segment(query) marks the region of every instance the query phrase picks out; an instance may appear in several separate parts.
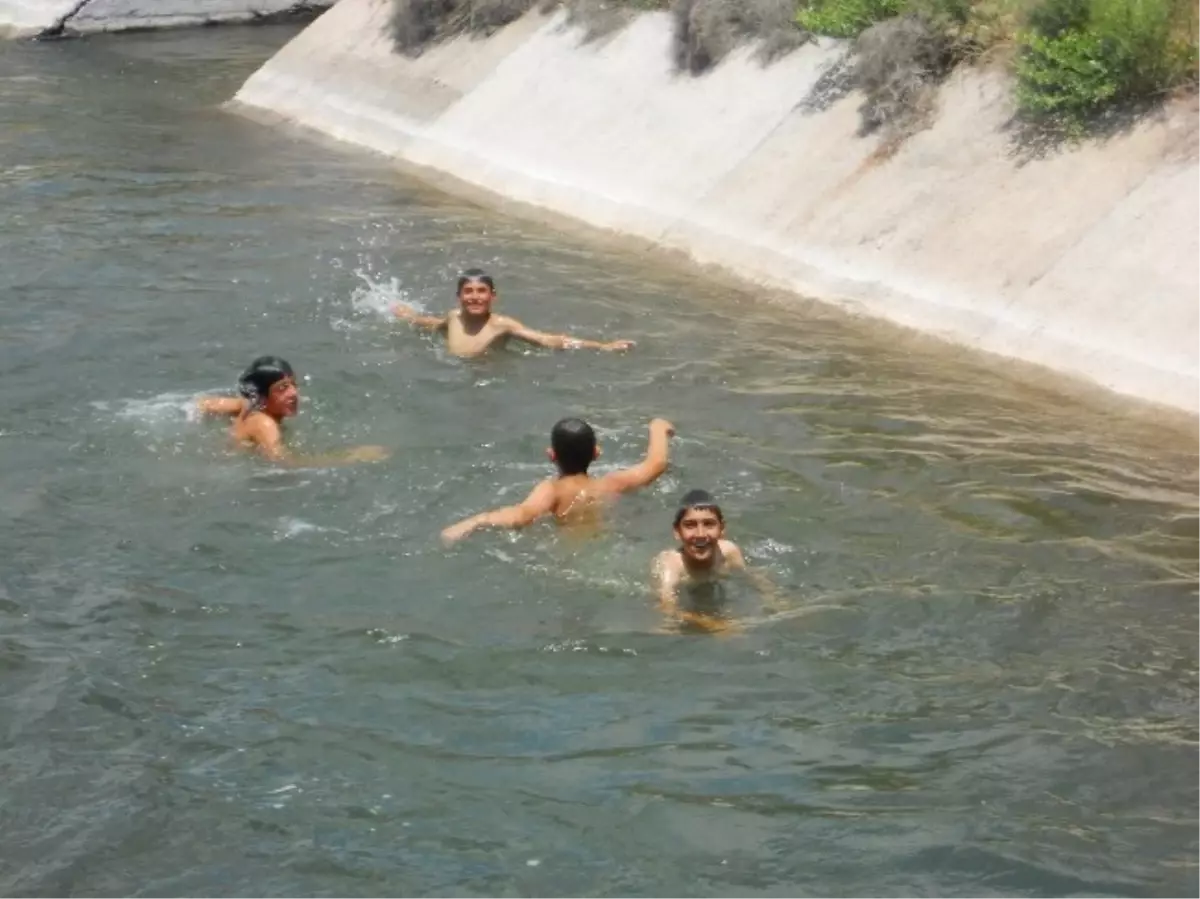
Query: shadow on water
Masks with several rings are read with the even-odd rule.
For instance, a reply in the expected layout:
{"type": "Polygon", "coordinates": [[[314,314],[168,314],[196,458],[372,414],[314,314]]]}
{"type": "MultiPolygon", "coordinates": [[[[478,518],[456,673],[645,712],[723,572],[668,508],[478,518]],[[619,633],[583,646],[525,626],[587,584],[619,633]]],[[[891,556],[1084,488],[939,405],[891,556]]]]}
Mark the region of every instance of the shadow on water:
{"type": "Polygon", "coordinates": [[[1153,413],[1011,375],[1005,367],[803,303],[765,304],[736,286],[482,210],[409,181],[378,159],[261,127],[218,108],[290,29],[155,34],[6,48],[0,54],[0,373],[0,665],[1,891],[14,894],[788,894],[1159,895],[1197,892],[1197,480],[1195,432],[1161,427],[1153,413]],[[638,459],[649,417],[665,414],[679,427],[671,472],[618,507],[612,533],[581,548],[539,525],[520,535],[486,534],[446,552],[435,534],[458,515],[519,498],[547,472],[546,432],[562,414],[586,415],[601,433],[600,471],[638,459]],[[733,587],[741,630],[722,639],[663,633],[647,587],[650,559],[670,542],[675,499],[697,485],[721,497],[732,536],[778,586],[788,608],[772,616],[749,588],[733,587]],[[292,438],[308,451],[369,442],[395,451],[380,465],[280,472],[229,454],[220,429],[188,416],[192,393],[226,388],[249,359],[265,351],[287,355],[303,376],[304,405],[292,438]],[[637,338],[630,355],[509,351],[467,364],[385,318],[396,298],[444,309],[457,271],[469,263],[497,272],[503,309],[543,329],[637,338]]]}

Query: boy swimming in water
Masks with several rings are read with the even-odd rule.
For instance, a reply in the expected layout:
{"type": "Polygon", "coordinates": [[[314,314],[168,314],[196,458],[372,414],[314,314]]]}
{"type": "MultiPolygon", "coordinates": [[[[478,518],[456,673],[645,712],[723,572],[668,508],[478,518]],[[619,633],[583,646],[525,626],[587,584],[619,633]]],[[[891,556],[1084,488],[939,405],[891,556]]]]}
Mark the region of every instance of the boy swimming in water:
{"type": "Polygon", "coordinates": [[[254,449],[272,461],[304,465],[375,461],[386,458],[387,452],[381,447],[359,447],[337,455],[302,458],[288,452],[283,444],[283,419],[297,415],[299,404],[299,393],[293,368],[285,359],[273,356],[263,356],[254,360],[238,379],[239,397],[211,396],[198,398],[197,406],[203,414],[234,417],[230,431],[232,438],[241,446],[254,449]]]}
{"type": "Polygon", "coordinates": [[[423,315],[407,304],[399,303],[392,308],[395,315],[417,327],[445,333],[449,351],[456,356],[470,357],[480,355],[494,345],[504,345],[511,337],[545,348],[560,349],[586,348],[610,351],[627,350],[634,344],[628,340],[600,342],[537,331],[512,318],[492,313],[492,306],[497,296],[493,278],[480,269],[471,269],[460,275],[457,284],[458,309],[441,316],[423,315]]]}
{"type": "Polygon", "coordinates": [[[775,604],[774,588],[766,578],[757,572],[748,571],[745,559],[739,547],[725,536],[725,524],[721,508],[706,490],[691,490],[684,496],[674,518],[673,531],[680,544],[677,548],[660,553],[654,560],[652,572],[656,583],[660,609],[681,622],[708,631],[724,631],[737,627],[729,617],[721,580],[732,571],[745,571],[771,605],[775,604]]]}
{"type": "Polygon", "coordinates": [[[579,419],[563,419],[553,426],[548,456],[558,469],[558,476],[544,480],[519,504],[478,514],[445,529],[441,536],[448,545],[483,527],[524,528],[545,515],[552,515],[559,524],[575,525],[595,521],[601,508],[618,495],[649,485],[665,471],[668,464],[669,438],[674,435],[673,424],[663,419],[653,419],[649,425],[649,442],[643,461],[634,466],[593,478],[587,471],[599,453],[596,437],[590,425],[579,419]]]}

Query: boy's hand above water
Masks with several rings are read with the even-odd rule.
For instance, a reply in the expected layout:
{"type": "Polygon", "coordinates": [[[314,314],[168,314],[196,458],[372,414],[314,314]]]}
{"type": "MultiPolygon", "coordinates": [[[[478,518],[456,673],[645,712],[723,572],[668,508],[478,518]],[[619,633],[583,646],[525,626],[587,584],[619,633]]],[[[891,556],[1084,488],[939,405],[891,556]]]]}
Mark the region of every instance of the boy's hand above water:
{"type": "Polygon", "coordinates": [[[345,459],[349,462],[373,462],[382,461],[388,458],[390,454],[389,450],[382,446],[372,445],[366,445],[351,449],[346,452],[345,459]]]}
{"type": "Polygon", "coordinates": [[[635,341],[626,339],[619,339],[603,344],[601,348],[606,351],[625,351],[633,348],[637,345],[635,341]]]}
{"type": "Polygon", "coordinates": [[[618,493],[622,493],[645,487],[654,481],[667,470],[669,455],[669,439],[676,433],[672,423],[665,419],[655,418],[649,424],[649,439],[645,456],[641,462],[634,466],[609,473],[599,480],[605,489],[618,493]]]}
{"type": "Polygon", "coordinates": [[[470,534],[475,528],[474,523],[468,520],[460,522],[452,526],[445,528],[441,533],[441,540],[444,546],[451,546],[470,534]]]}

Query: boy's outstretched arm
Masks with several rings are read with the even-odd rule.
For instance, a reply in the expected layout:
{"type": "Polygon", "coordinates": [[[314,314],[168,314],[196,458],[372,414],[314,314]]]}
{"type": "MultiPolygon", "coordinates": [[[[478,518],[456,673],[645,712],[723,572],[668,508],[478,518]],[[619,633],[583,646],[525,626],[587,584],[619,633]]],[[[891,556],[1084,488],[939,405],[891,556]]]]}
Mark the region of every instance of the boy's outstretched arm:
{"type": "Polygon", "coordinates": [[[613,351],[627,350],[633,346],[634,342],[630,340],[618,340],[607,342],[594,341],[572,337],[573,336],[538,331],[527,327],[515,319],[505,319],[505,327],[508,335],[535,345],[553,349],[571,349],[580,348],[613,351]]]}
{"type": "Polygon", "coordinates": [[[196,401],[196,406],[200,413],[207,415],[220,415],[233,417],[242,414],[248,404],[246,399],[240,397],[224,396],[199,396],[196,401]]]}
{"type": "Polygon", "coordinates": [[[419,313],[416,309],[409,305],[398,301],[392,308],[393,314],[398,318],[408,322],[416,327],[424,328],[430,330],[440,330],[447,327],[448,321],[446,316],[430,316],[419,313]]]}
{"type": "Polygon", "coordinates": [[[491,527],[520,529],[525,527],[552,511],[555,496],[553,481],[547,480],[542,482],[519,504],[476,514],[443,530],[441,534],[443,542],[451,544],[460,540],[480,528],[491,527]]]}
{"type": "Polygon", "coordinates": [[[362,446],[339,452],[310,456],[297,455],[288,451],[282,442],[282,431],[277,423],[265,416],[259,416],[251,425],[246,437],[253,442],[257,451],[266,459],[283,465],[295,467],[319,467],[351,463],[380,461],[388,457],[389,453],[385,448],[377,446],[362,446]]]}
{"type": "Polygon", "coordinates": [[[668,613],[673,613],[677,610],[678,602],[677,590],[679,586],[680,576],[677,567],[671,564],[671,552],[667,551],[659,554],[655,559],[652,569],[652,579],[655,585],[658,603],[661,610],[668,613]]]}
{"type": "Polygon", "coordinates": [[[668,466],[669,450],[669,438],[675,434],[674,426],[668,420],[657,418],[649,423],[649,439],[645,458],[635,466],[607,474],[599,480],[605,489],[621,493],[641,488],[650,484],[665,472],[668,466]]]}

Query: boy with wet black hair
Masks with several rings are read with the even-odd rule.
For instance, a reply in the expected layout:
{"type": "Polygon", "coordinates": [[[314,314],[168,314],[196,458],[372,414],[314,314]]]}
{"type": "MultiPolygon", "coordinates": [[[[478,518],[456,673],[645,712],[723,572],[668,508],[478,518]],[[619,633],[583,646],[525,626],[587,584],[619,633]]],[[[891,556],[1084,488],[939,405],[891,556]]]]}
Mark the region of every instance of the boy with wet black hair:
{"type": "Polygon", "coordinates": [[[585,348],[612,351],[629,349],[634,343],[628,340],[600,342],[537,331],[510,317],[494,314],[491,307],[497,295],[494,279],[480,268],[466,270],[458,279],[456,290],[460,308],[442,316],[423,315],[407,304],[398,303],[392,308],[395,315],[413,326],[446,334],[448,351],[457,356],[478,356],[494,345],[504,345],[510,337],[547,348],[558,349],[585,348]]]}
{"type": "Polygon", "coordinates": [[[673,531],[679,543],[677,548],[656,555],[652,568],[660,609],[684,623],[712,631],[728,630],[736,625],[729,617],[720,580],[732,571],[745,571],[771,607],[776,605],[775,591],[769,580],[759,573],[748,569],[740,548],[732,541],[725,538],[725,522],[721,508],[709,492],[698,488],[685,494],[674,516],[673,531]]]}
{"type": "MultiPolygon", "coordinates": [[[[197,406],[200,412],[207,415],[222,415],[240,418],[257,406],[264,406],[270,397],[271,388],[278,384],[283,390],[285,379],[294,388],[295,378],[293,367],[279,356],[261,356],[252,361],[239,377],[237,387],[238,396],[205,396],[197,398],[197,406]]],[[[274,408],[276,420],[295,414],[298,398],[298,393],[290,397],[290,409],[285,405],[274,408]]]]}
{"type": "Polygon", "coordinates": [[[599,453],[596,436],[590,425],[581,419],[561,419],[551,430],[551,446],[546,453],[558,469],[558,476],[544,480],[519,504],[477,514],[443,530],[442,538],[449,545],[483,527],[522,529],[544,516],[553,515],[558,524],[573,525],[596,522],[603,506],[621,494],[646,486],[656,480],[668,468],[669,438],[674,435],[673,424],[663,419],[653,419],[649,425],[649,441],[644,459],[637,465],[594,478],[589,475],[588,469],[599,453]]]}
{"type": "Polygon", "coordinates": [[[381,447],[367,446],[355,448],[336,455],[301,458],[289,453],[283,445],[283,419],[297,415],[299,404],[299,392],[293,367],[285,360],[276,356],[261,356],[251,362],[238,381],[239,397],[217,396],[199,397],[197,407],[204,414],[229,416],[235,418],[229,432],[239,446],[255,449],[269,460],[300,465],[308,465],[376,461],[386,458],[387,452],[381,447]]]}

